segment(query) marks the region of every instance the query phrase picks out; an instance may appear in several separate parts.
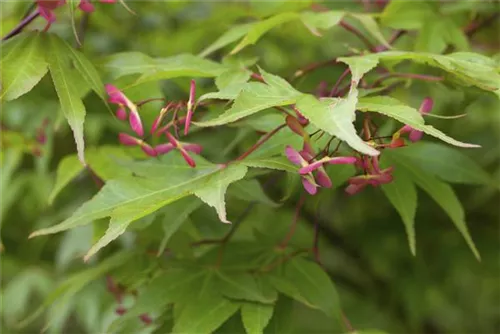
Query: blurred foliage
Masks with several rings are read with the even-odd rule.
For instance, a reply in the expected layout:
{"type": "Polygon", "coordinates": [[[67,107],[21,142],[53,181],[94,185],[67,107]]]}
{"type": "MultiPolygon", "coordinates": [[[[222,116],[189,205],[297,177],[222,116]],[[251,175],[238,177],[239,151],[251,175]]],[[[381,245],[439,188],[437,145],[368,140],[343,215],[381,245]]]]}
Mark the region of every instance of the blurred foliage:
{"type": "MultiPolygon", "coordinates": [[[[42,79],[30,92],[11,100],[2,98],[1,205],[1,330],[7,333],[32,333],[43,329],[50,333],[149,333],[198,332],[223,324],[216,333],[257,333],[269,321],[264,333],[380,333],[491,333],[500,332],[499,191],[500,100],[495,94],[451,80],[436,82],[389,78],[387,85],[399,82],[390,95],[414,108],[428,95],[434,100],[433,116],[467,116],[455,119],[429,118],[425,120],[451,137],[482,146],[477,149],[451,148],[426,135],[425,141],[394,152],[388,159],[402,159],[419,168],[423,176],[437,180],[430,185],[450,183],[465,212],[469,232],[482,258],[477,261],[460,234],[427,191],[418,190],[418,208],[415,219],[416,255],[410,253],[404,224],[380,188],[370,188],[350,198],[341,188],[354,171],[348,168],[328,169],[334,189],[324,189],[306,201],[290,243],[295,251],[311,247],[317,224],[321,266],[297,256],[269,282],[258,274],[257,284],[226,272],[263,263],[264,267],[285,254],[277,247],[289,231],[302,190],[297,175],[268,169],[250,169],[246,178],[230,186],[226,197],[227,217],[238,225],[221,261],[217,245],[189,246],[197,241],[221,238],[232,228],[220,222],[215,211],[193,196],[186,197],[132,223],[126,232],[86,262],[81,259],[108,229],[107,219],[98,218],[59,234],[28,239],[31,232],[53,226],[70,216],[99,191],[99,180],[150,174],[169,176],[169,166],[181,161],[179,154],[167,159],[138,160],[140,149],[117,147],[117,133],[126,130],[96,88],[75,79],[74,95],[83,102],[86,113],[84,131],[86,160],[93,169],[86,169],[78,162],[73,134],[65,119],[51,76],[37,68],[32,71],[42,79]],[[116,289],[125,291],[121,304],[128,312],[119,317],[116,289]],[[43,146],[36,142],[41,128],[47,137],[43,146]],[[285,293],[288,282],[296,283],[298,289],[285,293]],[[222,262],[222,270],[211,272],[214,263],[222,262]],[[197,259],[205,269],[187,265],[197,259]],[[154,321],[148,326],[144,313],[154,321]],[[242,303],[230,302],[218,293],[242,303]],[[110,287],[110,276],[118,288],[110,287]],[[234,313],[241,306],[241,315],[234,313]]],[[[476,52],[488,58],[497,73],[500,67],[499,22],[500,5],[495,1],[280,1],[203,2],[177,1],[127,1],[134,15],[119,4],[96,3],[94,13],[75,12],[74,23],[83,43],[82,52],[97,69],[103,83],[114,82],[133,101],[162,97],[172,101],[188,100],[190,77],[196,78],[198,97],[215,90],[213,76],[217,76],[219,89],[232,80],[246,82],[249,74],[241,68],[259,72],[256,66],[290,81],[299,92],[315,94],[319,83],[332,87],[346,67],[330,60],[362,52],[367,46],[358,38],[335,23],[316,22],[321,37],[314,34],[298,20],[285,20],[246,46],[238,38],[205,56],[214,63],[196,64],[189,58],[187,64],[215,74],[162,77],[136,85],[137,74],[120,75],[130,64],[113,63],[122,52],[139,52],[154,59],[186,54],[198,55],[235,25],[321,8],[348,13],[342,19],[361,31],[374,46],[389,39],[396,29],[408,30],[393,45],[396,50],[449,54],[454,51],[476,52]],[[328,65],[298,77],[294,74],[310,65],[330,61],[328,65]],[[238,67],[241,73],[221,80],[220,72],[238,67]],[[241,51],[229,55],[239,44],[241,51]]],[[[238,157],[281,120],[272,113],[260,113],[224,127],[194,128],[188,140],[204,145],[203,157],[215,164],[238,157]]],[[[63,6],[56,10],[57,20],[41,48],[53,50],[57,34],[67,47],[78,47],[72,27],[72,11],[63,6]]],[[[32,8],[31,2],[1,2],[1,36],[7,35],[32,8]]],[[[301,146],[300,138],[280,133],[253,155],[254,159],[283,153],[285,145],[301,146]]],[[[442,69],[406,60],[399,65],[389,58],[384,65],[414,73],[444,75],[442,69]]],[[[158,100],[141,106],[141,115],[147,131],[163,105],[158,100]]],[[[227,109],[226,102],[211,106],[203,120],[213,119],[227,109]]],[[[38,17],[25,30],[42,30],[46,23],[38,17]]],[[[388,136],[397,125],[390,119],[379,130],[388,136]]],[[[2,56],[2,81],[12,70],[2,56]]],[[[23,35],[1,44],[5,52],[10,44],[23,35]]],[[[37,59],[27,58],[35,68],[37,59]]],[[[195,161],[203,167],[204,158],[195,161]]]]}

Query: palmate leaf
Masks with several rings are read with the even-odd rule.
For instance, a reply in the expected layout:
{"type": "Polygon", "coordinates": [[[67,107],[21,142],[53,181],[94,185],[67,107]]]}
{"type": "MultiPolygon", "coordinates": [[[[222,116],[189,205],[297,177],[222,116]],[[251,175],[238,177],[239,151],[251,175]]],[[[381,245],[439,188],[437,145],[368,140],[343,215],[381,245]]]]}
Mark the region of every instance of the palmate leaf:
{"type": "Polygon", "coordinates": [[[30,91],[42,78],[47,72],[47,63],[43,52],[41,35],[35,31],[29,33],[23,33],[7,42],[3,43],[0,65],[1,89],[0,100],[10,101],[30,91]]]}
{"type": "Polygon", "coordinates": [[[377,62],[367,58],[360,57],[356,58],[343,58],[339,60],[347,64],[350,69],[352,78],[350,90],[346,98],[326,99],[319,100],[311,95],[304,95],[297,101],[296,108],[318,128],[346,142],[349,146],[362,153],[374,156],[380,154],[377,150],[361,139],[358,135],[353,123],[355,119],[356,106],[358,102],[358,94],[357,85],[362,76],[376,66],[377,62]]]}
{"type": "Polygon", "coordinates": [[[271,276],[271,282],[278,291],[308,306],[319,309],[325,313],[328,317],[337,318],[340,314],[340,304],[337,292],[331,280],[321,267],[317,264],[297,257],[287,262],[284,266],[284,271],[283,275],[275,275],[271,276]]]}
{"type": "Polygon", "coordinates": [[[236,121],[244,117],[250,116],[260,111],[276,106],[289,105],[295,103],[296,99],[303,94],[293,88],[290,84],[280,77],[270,74],[261,69],[260,70],[265,83],[255,82],[251,82],[244,85],[235,100],[231,108],[221,115],[214,119],[195,123],[199,127],[209,127],[222,125],[236,121]]]}
{"type": "Polygon", "coordinates": [[[205,59],[189,54],[182,54],[166,58],[152,58],[140,52],[125,52],[112,55],[107,58],[104,64],[104,68],[116,78],[128,75],[140,75],[128,88],[147,82],[174,78],[179,77],[215,77],[226,71],[228,67],[224,65],[205,59]]]}
{"type": "MultiPolygon", "coordinates": [[[[87,259],[119,236],[124,233],[130,223],[151,213],[168,204],[191,194],[201,193],[200,198],[215,207],[222,221],[225,217],[224,194],[228,184],[243,177],[247,169],[244,165],[230,165],[224,168],[213,165],[209,168],[197,170],[195,175],[188,174],[186,179],[186,172],[176,173],[172,171],[163,178],[153,178],[149,179],[138,177],[125,177],[121,179],[108,181],[96,196],[84,204],[70,217],[61,223],[51,227],[33,232],[30,237],[55,233],[89,223],[94,220],[106,217],[111,217],[109,227],[105,233],[89,251],[85,257],[87,259]]],[[[168,165],[163,167],[168,170],[168,165]]]]}
{"type": "Polygon", "coordinates": [[[254,23],[248,31],[245,36],[241,41],[229,54],[234,54],[240,51],[247,46],[253,44],[259,40],[261,36],[273,28],[279,25],[299,18],[299,13],[290,12],[286,13],[281,13],[264,20],[254,23]]]}
{"type": "Polygon", "coordinates": [[[391,203],[400,215],[405,226],[406,232],[411,253],[416,256],[415,223],[415,218],[417,206],[417,193],[415,185],[409,176],[403,171],[396,168],[393,174],[395,179],[390,183],[382,185],[382,190],[391,203]]]}
{"type": "Polygon", "coordinates": [[[328,11],[324,12],[302,12],[300,18],[302,22],[314,35],[321,36],[321,34],[317,29],[325,30],[329,29],[336,25],[341,21],[345,14],[345,12],[339,11],[328,11]]]}
{"type": "Polygon", "coordinates": [[[65,304],[87,285],[115,268],[122,266],[126,262],[133,259],[134,253],[128,252],[120,252],[106,259],[96,266],[76,273],[66,279],[54,290],[50,293],[42,304],[30,315],[17,326],[21,327],[25,327],[35,320],[50,306],[60,307],[65,304]]]}
{"type": "Polygon", "coordinates": [[[60,191],[74,178],[84,169],[84,167],[75,155],[69,155],[62,159],[58,166],[56,174],[56,181],[48,200],[50,205],[51,204],[60,191]]]}
{"type": "Polygon", "coordinates": [[[162,240],[158,249],[157,256],[160,256],[164,252],[168,242],[172,236],[181,226],[188,218],[190,214],[198,208],[203,203],[198,200],[193,200],[191,196],[184,198],[169,205],[162,210],[163,215],[162,226],[164,234],[162,240]]]}
{"type": "MultiPolygon", "coordinates": [[[[132,171],[121,165],[126,161],[131,161],[134,156],[128,155],[124,147],[114,146],[101,146],[98,148],[89,148],[86,153],[86,163],[98,177],[105,181],[111,179],[131,175],[132,171]]],[[[54,186],[48,198],[50,205],[60,192],[77,176],[86,168],[78,161],[78,155],[74,154],[65,157],[60,161],[56,171],[56,178],[54,186]]]]}
{"type": "Polygon", "coordinates": [[[269,158],[261,157],[263,158],[255,157],[251,157],[243,160],[241,163],[248,167],[261,168],[271,169],[278,170],[286,171],[294,174],[298,173],[298,167],[290,162],[289,160],[284,157],[273,157],[269,158]]]}
{"type": "Polygon", "coordinates": [[[276,203],[266,194],[261,185],[256,179],[245,179],[237,182],[232,185],[229,189],[229,194],[238,198],[245,201],[252,201],[274,207],[280,206],[276,203]]]}
{"type": "Polygon", "coordinates": [[[77,148],[78,157],[82,164],[85,164],[84,151],[83,125],[86,113],[85,107],[80,97],[81,95],[77,83],[79,79],[71,65],[71,61],[68,55],[67,45],[60,39],[53,35],[43,36],[44,43],[50,47],[46,56],[51,76],[58,96],[60,101],[62,111],[70,126],[73,132],[77,148]]]}
{"type": "Polygon", "coordinates": [[[276,299],[277,295],[266,295],[256,279],[251,275],[247,273],[241,273],[226,271],[218,271],[216,272],[218,284],[218,289],[225,297],[236,300],[242,300],[263,303],[268,304],[273,303],[276,299]]]}
{"type": "Polygon", "coordinates": [[[294,300],[284,295],[280,295],[278,300],[275,305],[272,317],[269,323],[265,328],[264,333],[269,334],[288,334],[293,333],[294,321],[293,322],[294,308],[294,300]]]}
{"type": "Polygon", "coordinates": [[[216,87],[220,90],[226,87],[234,85],[243,84],[247,82],[250,79],[252,72],[244,68],[243,69],[239,68],[236,68],[227,70],[215,78],[215,83],[216,87]]]}
{"type": "Polygon", "coordinates": [[[403,159],[406,159],[416,166],[447,182],[463,184],[481,184],[495,186],[496,184],[493,178],[488,173],[484,171],[478,163],[467,156],[462,151],[442,144],[420,141],[409,146],[396,150],[391,154],[399,156],[403,159]]]}
{"type": "Polygon", "coordinates": [[[261,37],[272,29],[285,23],[300,20],[314,35],[321,36],[320,30],[326,30],[336,25],[346,16],[351,16],[362,24],[373,37],[383,45],[390,48],[390,46],[382,34],[375,19],[370,15],[358,13],[352,13],[341,11],[336,11],[316,12],[306,11],[301,13],[295,12],[288,12],[280,13],[262,20],[250,23],[234,26],[199,54],[203,57],[240,39],[240,41],[232,50],[229,54],[235,54],[248,46],[256,43],[261,37]]]}
{"type": "Polygon", "coordinates": [[[396,29],[420,29],[425,24],[429,23],[429,17],[433,17],[435,14],[431,5],[425,2],[420,3],[401,0],[393,0],[385,7],[380,17],[382,25],[396,29]]]}
{"type": "Polygon", "coordinates": [[[218,290],[218,282],[216,274],[213,270],[204,270],[202,276],[196,281],[196,289],[191,289],[182,295],[181,298],[174,308],[174,333],[210,333],[219,327],[239,309],[239,304],[223,297],[218,290]]]}
{"type": "Polygon", "coordinates": [[[475,86],[484,90],[493,92],[500,97],[500,71],[494,64],[493,60],[485,56],[479,54],[467,52],[459,52],[443,55],[420,52],[387,51],[383,52],[364,56],[359,56],[338,58],[339,61],[348,62],[374,62],[375,66],[380,61],[389,61],[393,64],[406,60],[439,68],[448,73],[457,82],[466,86],[475,86]]]}
{"type": "Polygon", "coordinates": [[[173,269],[161,273],[148,283],[131,308],[122,316],[116,319],[108,328],[108,332],[115,332],[121,329],[127,320],[134,318],[142,314],[151,312],[162,313],[166,310],[167,305],[184,300],[183,296],[197,283],[201,281],[206,273],[203,271],[197,271],[182,269],[173,269]]]}
{"type": "Polygon", "coordinates": [[[205,57],[211,53],[224,47],[244,37],[252,27],[254,23],[245,23],[247,24],[236,25],[232,27],[206,48],[198,55],[201,57],[205,57]]]}
{"type": "MultiPolygon", "coordinates": [[[[65,41],[61,39],[61,43],[63,43],[66,47],[66,51],[70,58],[72,63],[80,74],[82,79],[86,81],[89,87],[106,103],[107,101],[107,96],[105,92],[104,85],[98,72],[94,66],[88,58],[81,52],[75,49],[65,41]]],[[[58,38],[55,34],[52,38],[58,38]]]]}
{"type": "Polygon", "coordinates": [[[390,161],[394,162],[397,168],[403,168],[405,172],[417,186],[421,188],[445,211],[464,238],[476,258],[480,261],[480,255],[469,233],[465,219],[465,213],[461,204],[451,186],[441,181],[423,169],[421,169],[417,166],[413,165],[411,161],[401,157],[388,150],[385,154],[390,161]]]}
{"type": "Polygon", "coordinates": [[[211,178],[210,182],[199,188],[194,191],[194,194],[204,202],[210,206],[214,207],[218,214],[219,219],[224,223],[232,223],[227,220],[226,214],[225,195],[228,187],[230,183],[240,180],[244,177],[247,171],[246,167],[240,165],[233,168],[231,166],[227,169],[232,171],[226,173],[224,169],[221,173],[214,174],[211,178]]]}
{"type": "Polygon", "coordinates": [[[378,156],[379,152],[359,137],[353,123],[354,119],[356,102],[357,99],[355,95],[342,100],[338,99],[327,99],[319,100],[311,95],[305,95],[297,101],[296,106],[301,113],[310,120],[310,122],[318,128],[344,141],[354,149],[365,154],[378,156]]]}
{"type": "Polygon", "coordinates": [[[367,32],[369,33],[382,45],[390,49],[392,48],[383,35],[376,21],[372,15],[368,14],[363,14],[351,13],[350,16],[351,16],[357,20],[365,27],[367,32]]]}
{"type": "Polygon", "coordinates": [[[274,309],[274,305],[263,304],[259,303],[254,303],[244,302],[241,307],[241,318],[247,334],[262,334],[265,328],[268,324],[273,314],[274,309]]]}
{"type": "Polygon", "coordinates": [[[360,99],[357,108],[362,111],[374,111],[385,115],[395,119],[404,124],[410,125],[412,128],[423,131],[423,132],[439,139],[452,145],[460,147],[470,148],[481,147],[478,145],[460,142],[448,136],[439,130],[429,125],[425,125],[422,117],[419,112],[415,109],[405,105],[396,99],[385,96],[379,96],[375,97],[367,97],[360,99]]]}

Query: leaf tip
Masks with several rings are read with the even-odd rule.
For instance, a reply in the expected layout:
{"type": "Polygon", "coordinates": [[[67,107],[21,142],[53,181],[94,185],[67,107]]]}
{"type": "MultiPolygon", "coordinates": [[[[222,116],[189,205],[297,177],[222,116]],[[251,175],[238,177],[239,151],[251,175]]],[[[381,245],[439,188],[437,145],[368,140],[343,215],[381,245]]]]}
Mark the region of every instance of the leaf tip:
{"type": "Polygon", "coordinates": [[[39,231],[34,231],[36,232],[32,232],[28,237],[28,239],[31,239],[35,237],[40,235],[39,231]]]}
{"type": "Polygon", "coordinates": [[[83,258],[84,263],[88,263],[88,262],[90,258],[93,254],[89,251],[83,258]]]}

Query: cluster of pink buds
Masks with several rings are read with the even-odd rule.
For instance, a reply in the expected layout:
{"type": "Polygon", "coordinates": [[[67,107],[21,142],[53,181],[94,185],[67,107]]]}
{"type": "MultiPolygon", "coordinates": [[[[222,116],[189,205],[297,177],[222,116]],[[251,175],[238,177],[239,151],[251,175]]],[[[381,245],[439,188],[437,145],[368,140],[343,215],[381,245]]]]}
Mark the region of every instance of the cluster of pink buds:
{"type": "Polygon", "coordinates": [[[317,161],[312,147],[310,144],[310,137],[301,124],[307,124],[306,119],[298,119],[291,116],[286,116],[286,123],[291,130],[302,137],[304,141],[303,148],[300,152],[298,152],[290,146],[286,146],[285,153],[289,161],[299,166],[300,166],[299,173],[301,176],[303,185],[305,189],[309,194],[313,195],[317,193],[317,188],[320,187],[330,188],[332,183],[324,168],[323,164],[353,164],[357,161],[355,157],[333,157],[325,156],[317,161]],[[316,175],[312,175],[314,171],[316,175]]]}
{"type": "MultiPolygon", "coordinates": [[[[170,127],[174,127],[177,134],[177,124],[184,122],[184,134],[187,134],[192,116],[194,111],[195,101],[195,80],[191,81],[190,95],[187,104],[187,115],[177,119],[177,112],[186,105],[185,102],[176,103],[172,102],[167,103],[165,107],[161,109],[159,114],[154,121],[151,128],[151,134],[155,134],[158,137],[164,133],[169,143],[164,143],[153,147],[144,140],[125,133],[119,133],[119,139],[120,143],[126,146],[138,146],[149,156],[153,157],[159,155],[166,154],[173,150],[178,150],[188,165],[194,168],[196,164],[194,160],[188,153],[201,154],[202,147],[197,144],[187,143],[179,140],[169,132],[170,127]],[[170,110],[174,110],[172,119],[166,125],[161,126],[170,110]]],[[[143,126],[138,111],[138,106],[128,99],[125,94],[113,85],[107,84],[106,89],[109,96],[109,102],[118,105],[116,113],[117,118],[121,120],[126,120],[128,115],[129,123],[132,130],[140,137],[144,136],[143,126]]]]}
{"type": "MultiPolygon", "coordinates": [[[[361,191],[367,186],[375,187],[392,182],[393,178],[393,167],[382,169],[379,166],[379,157],[362,156],[359,158],[347,156],[345,157],[333,157],[328,153],[329,149],[329,143],[319,155],[315,155],[310,142],[310,137],[304,128],[309,122],[302,116],[298,110],[295,110],[297,114],[297,118],[290,115],[286,117],[286,124],[293,132],[301,136],[304,141],[302,150],[299,153],[290,146],[286,146],[285,153],[289,161],[300,166],[299,173],[302,178],[302,182],[304,187],[309,194],[314,195],[317,191],[317,187],[331,187],[332,183],[325,171],[324,164],[353,164],[357,169],[362,171],[362,174],[352,177],[348,180],[348,185],[345,190],[346,194],[353,195],[361,191]]],[[[422,131],[415,129],[406,124],[392,135],[391,143],[375,142],[374,139],[380,140],[388,137],[372,137],[370,128],[373,124],[370,123],[369,119],[366,120],[364,131],[367,140],[371,140],[374,146],[380,149],[392,149],[402,147],[406,145],[405,141],[400,135],[408,133],[409,141],[414,142],[419,141],[423,135],[422,131]]],[[[428,114],[432,109],[433,105],[433,100],[428,97],[423,100],[420,106],[419,110],[422,115],[428,114]]]]}
{"type": "Polygon", "coordinates": [[[124,120],[127,118],[127,108],[129,113],[128,115],[131,128],[138,136],[142,137],[144,134],[142,123],[136,105],[127,98],[126,95],[113,85],[107,84],[106,86],[106,90],[109,96],[109,102],[113,104],[117,104],[118,106],[116,113],[117,118],[124,120]]]}
{"type": "MultiPolygon", "coordinates": [[[[345,188],[346,194],[353,195],[361,191],[368,185],[375,187],[392,182],[393,178],[392,174],[393,168],[380,169],[378,161],[379,161],[379,157],[372,157],[370,158],[365,156],[359,159],[358,159],[355,165],[364,171],[364,174],[353,177],[348,180],[349,185],[345,188]]],[[[382,148],[387,148],[391,149],[405,146],[405,142],[401,135],[408,133],[408,139],[412,142],[418,142],[423,136],[423,132],[419,130],[415,129],[408,125],[405,125],[393,134],[390,144],[377,144],[377,147],[382,148]]],[[[421,103],[419,110],[422,115],[428,114],[433,109],[433,100],[427,96],[421,103]]]]}
{"type": "Polygon", "coordinates": [[[346,194],[353,195],[363,190],[368,185],[375,187],[392,182],[393,178],[392,173],[393,167],[386,168],[381,170],[378,163],[378,157],[373,157],[369,158],[365,156],[356,160],[355,166],[359,167],[365,171],[365,174],[352,177],[348,180],[349,185],[345,188],[346,194]]]}
{"type": "Polygon", "coordinates": [[[319,160],[315,160],[310,145],[306,144],[299,153],[290,146],[286,146],[285,153],[288,159],[293,163],[300,166],[299,173],[301,175],[303,186],[308,193],[312,195],[316,194],[318,186],[319,187],[331,188],[332,183],[323,166],[323,164],[353,164],[357,161],[355,157],[330,157],[326,156],[319,160]],[[315,170],[316,176],[312,175],[315,170]]]}
{"type": "MultiPolygon", "coordinates": [[[[416,142],[420,140],[423,136],[423,132],[419,130],[414,129],[410,126],[409,125],[405,125],[398,131],[397,131],[393,137],[393,141],[399,139],[400,134],[404,134],[409,133],[408,139],[412,142],[416,142]]],[[[424,115],[430,113],[433,107],[433,101],[430,97],[426,97],[422,102],[419,109],[420,113],[424,115]]]]}
{"type": "Polygon", "coordinates": [[[195,162],[192,157],[187,153],[190,152],[197,154],[201,153],[202,148],[199,144],[186,143],[179,141],[172,135],[168,132],[166,132],[166,136],[170,143],[161,144],[155,147],[156,152],[159,154],[165,154],[169,152],[174,149],[176,149],[180,152],[184,159],[190,166],[194,168],[196,166],[195,162]]]}
{"type": "MultiPolygon", "coordinates": [[[[125,294],[124,288],[116,284],[112,277],[108,275],[106,278],[106,285],[107,289],[114,297],[118,305],[115,311],[117,315],[121,316],[125,314],[127,310],[123,305],[123,297],[125,294]]],[[[152,323],[152,319],[149,315],[144,313],[144,314],[139,315],[139,318],[144,324],[148,325],[152,323]]]]}
{"type": "MultiPolygon", "coordinates": [[[[37,5],[39,14],[47,21],[47,25],[44,30],[47,30],[54,21],[55,23],[56,17],[53,12],[55,9],[66,4],[66,0],[36,0],[37,5]]],[[[83,11],[89,13],[94,11],[94,7],[90,0],[80,0],[78,8],[83,11]]],[[[117,0],[98,0],[102,3],[115,3],[117,0]]]]}

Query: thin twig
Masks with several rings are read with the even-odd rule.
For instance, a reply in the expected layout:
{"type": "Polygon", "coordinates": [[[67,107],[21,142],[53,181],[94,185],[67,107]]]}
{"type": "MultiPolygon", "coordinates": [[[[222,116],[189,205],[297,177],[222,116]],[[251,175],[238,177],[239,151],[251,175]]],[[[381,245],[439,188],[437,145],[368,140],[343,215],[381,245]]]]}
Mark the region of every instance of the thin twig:
{"type": "Polygon", "coordinates": [[[338,89],[344,78],[350,73],[350,69],[348,67],[339,77],[338,79],[332,88],[332,89],[330,92],[329,97],[332,97],[336,95],[334,94],[337,94],[338,89]]]}
{"type": "Polygon", "coordinates": [[[23,19],[27,18],[32,12],[35,8],[36,8],[37,4],[38,3],[35,2],[31,3],[27,10],[25,12],[23,16],[23,19]]]}
{"type": "Polygon", "coordinates": [[[325,61],[309,64],[298,70],[294,73],[294,75],[293,79],[296,79],[302,76],[320,68],[325,66],[332,65],[337,63],[336,59],[334,58],[335,59],[330,59],[325,61]]]}
{"type": "Polygon", "coordinates": [[[317,219],[316,219],[314,223],[314,229],[313,248],[313,252],[315,260],[320,266],[322,266],[319,250],[319,223],[317,219]]]}
{"type": "MultiPolygon", "coordinates": [[[[396,41],[398,39],[402,36],[408,32],[405,30],[396,30],[389,39],[388,42],[389,45],[393,45],[396,41]]],[[[385,51],[389,49],[386,45],[380,45],[374,48],[376,52],[381,52],[385,51]]]]}
{"type": "Polygon", "coordinates": [[[367,46],[370,51],[376,51],[374,46],[366,36],[365,36],[358,30],[343,20],[338,24],[346,30],[352,33],[357,36],[360,40],[362,40],[365,45],[367,46]]]}
{"type": "Polygon", "coordinates": [[[306,194],[302,194],[296,206],[296,209],[294,217],[292,224],[288,233],[280,244],[279,247],[282,249],[286,248],[286,247],[293,236],[295,232],[298,221],[300,216],[300,212],[306,198],[306,194]]]}
{"type": "Polygon", "coordinates": [[[236,159],[236,161],[241,161],[253,152],[268,140],[278,132],[286,126],[286,123],[279,126],[273,130],[269,132],[248,150],[236,159]]]}
{"type": "Polygon", "coordinates": [[[166,98],[151,98],[149,99],[143,100],[136,103],[136,106],[139,107],[147,103],[154,101],[166,101],[166,98]]]}
{"type": "MultiPolygon", "coordinates": [[[[222,239],[216,240],[210,240],[210,242],[205,242],[205,244],[210,243],[212,244],[217,243],[221,243],[221,248],[219,249],[217,262],[216,266],[218,267],[221,265],[226,244],[231,238],[237,230],[246,217],[247,217],[258,202],[256,201],[252,201],[234,222],[230,230],[222,239]]],[[[267,188],[274,184],[280,178],[276,177],[271,177],[262,186],[263,190],[267,190],[267,188]]]]}
{"type": "Polygon", "coordinates": [[[5,41],[15,36],[21,32],[24,28],[36,18],[40,15],[38,11],[38,10],[32,13],[23,19],[22,18],[21,22],[8,33],[2,38],[2,41],[5,41]]]}
{"type": "Polygon", "coordinates": [[[412,73],[388,73],[383,75],[381,75],[376,81],[375,80],[371,86],[371,88],[376,87],[383,81],[390,78],[395,77],[399,77],[404,78],[421,80],[426,81],[430,81],[435,82],[444,80],[444,77],[440,77],[429,75],[420,74],[412,73]]]}

